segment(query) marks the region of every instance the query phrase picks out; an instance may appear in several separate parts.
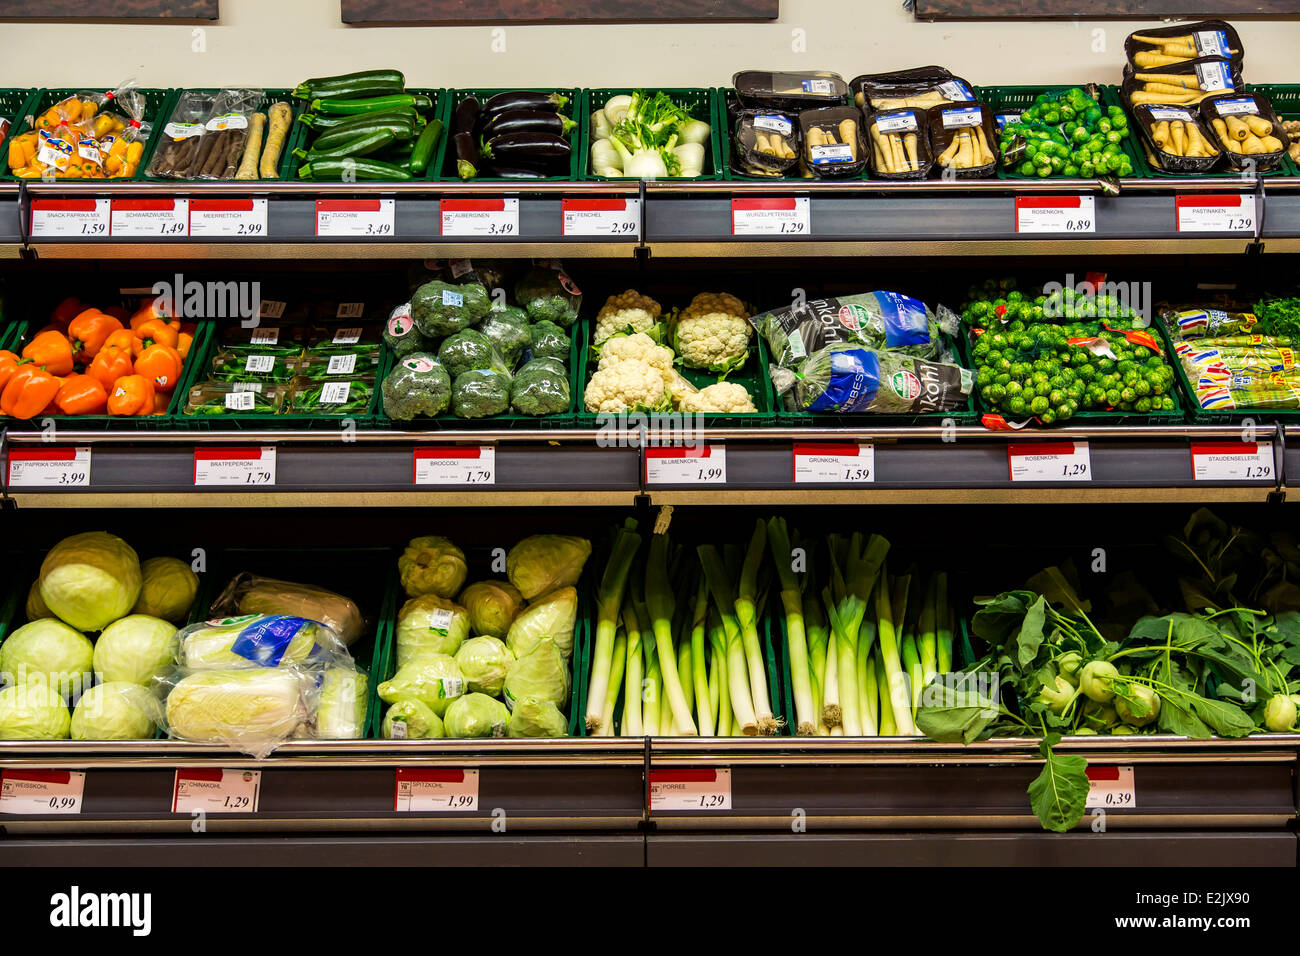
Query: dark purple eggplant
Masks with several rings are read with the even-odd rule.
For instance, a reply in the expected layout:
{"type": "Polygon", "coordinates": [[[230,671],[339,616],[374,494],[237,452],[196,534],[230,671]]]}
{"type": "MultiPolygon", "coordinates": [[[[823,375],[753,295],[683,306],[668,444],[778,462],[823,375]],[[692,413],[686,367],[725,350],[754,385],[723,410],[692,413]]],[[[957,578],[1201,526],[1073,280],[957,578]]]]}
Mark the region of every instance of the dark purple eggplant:
{"type": "Polygon", "coordinates": [[[475,178],[478,174],[478,168],[480,159],[479,150],[472,135],[466,131],[453,136],[453,142],[456,154],[456,167],[458,176],[463,180],[469,180],[475,178]]]}
{"type": "Polygon", "coordinates": [[[511,110],[495,114],[483,127],[482,138],[489,140],[498,136],[516,133],[547,133],[564,138],[577,125],[572,119],[550,111],[528,110],[511,110]]]}
{"type": "Polygon", "coordinates": [[[549,174],[540,170],[530,168],[502,166],[494,164],[489,164],[481,171],[481,175],[492,178],[511,179],[545,179],[549,174]]]}
{"type": "Polygon", "coordinates": [[[555,112],[568,103],[568,98],[559,93],[550,93],[531,91],[511,91],[495,94],[483,104],[482,111],[490,116],[511,110],[523,109],[555,112]]]}
{"type": "Polygon", "coordinates": [[[503,163],[516,164],[517,162],[534,163],[568,158],[571,154],[571,147],[562,137],[546,133],[519,132],[498,136],[486,142],[483,147],[481,153],[484,158],[503,163]]]}
{"type": "Polygon", "coordinates": [[[461,133],[475,133],[475,128],[482,110],[478,100],[474,96],[470,95],[461,100],[457,105],[454,113],[452,130],[453,135],[461,133]]]}

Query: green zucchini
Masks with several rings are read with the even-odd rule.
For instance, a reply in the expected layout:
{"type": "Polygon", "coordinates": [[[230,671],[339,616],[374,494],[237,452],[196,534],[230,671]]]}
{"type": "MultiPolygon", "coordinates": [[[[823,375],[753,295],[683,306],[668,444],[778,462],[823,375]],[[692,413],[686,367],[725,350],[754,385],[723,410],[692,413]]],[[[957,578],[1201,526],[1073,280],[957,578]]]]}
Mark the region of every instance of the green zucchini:
{"type": "Polygon", "coordinates": [[[423,175],[429,163],[435,148],[443,130],[443,124],[440,120],[434,119],[427,124],[416,141],[410,162],[410,170],[417,175],[423,175]]]}
{"type": "Polygon", "coordinates": [[[432,109],[432,98],[422,94],[400,93],[382,96],[363,98],[316,98],[311,101],[310,108],[312,112],[333,115],[353,115],[411,107],[418,111],[432,109]]]}
{"type": "Polygon", "coordinates": [[[406,181],[412,178],[411,173],[399,166],[392,164],[365,158],[357,159],[345,158],[343,159],[326,159],[302,165],[298,170],[299,179],[321,181],[371,181],[406,181]]]}
{"type": "Polygon", "coordinates": [[[346,116],[321,115],[305,112],[299,114],[297,121],[317,132],[324,132],[364,125],[378,116],[386,118],[393,116],[406,116],[414,123],[419,116],[412,107],[397,110],[346,116]]]}
{"type": "Polygon", "coordinates": [[[393,132],[388,129],[378,129],[345,143],[337,148],[327,151],[314,150],[310,152],[300,149],[295,149],[294,154],[308,163],[315,163],[323,159],[338,159],[352,157],[368,156],[392,144],[396,140],[393,132]]]}
{"type": "Polygon", "coordinates": [[[405,88],[404,74],[396,70],[372,70],[334,76],[309,79],[293,89],[293,96],[303,99],[328,98],[354,98],[401,93],[405,88]]]}
{"type": "Polygon", "coordinates": [[[364,135],[381,130],[389,130],[397,141],[406,141],[412,139],[415,134],[414,126],[410,122],[400,118],[391,118],[352,128],[332,130],[319,136],[311,145],[312,150],[318,152],[333,152],[344,144],[364,135]]]}

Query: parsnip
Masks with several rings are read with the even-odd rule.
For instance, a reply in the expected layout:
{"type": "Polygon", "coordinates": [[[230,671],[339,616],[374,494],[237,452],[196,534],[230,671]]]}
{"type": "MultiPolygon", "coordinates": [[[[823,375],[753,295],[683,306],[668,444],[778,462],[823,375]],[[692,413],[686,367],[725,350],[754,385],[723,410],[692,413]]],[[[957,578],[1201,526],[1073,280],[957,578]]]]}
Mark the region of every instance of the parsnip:
{"type": "Polygon", "coordinates": [[[1225,121],[1229,135],[1240,142],[1245,141],[1253,134],[1247,125],[1240,117],[1233,115],[1229,115],[1225,117],[1225,121]]]}
{"type": "Polygon", "coordinates": [[[975,127],[975,135],[977,139],[977,145],[981,160],[979,165],[983,166],[993,164],[995,160],[988,143],[983,127],[975,127]]]}
{"type": "Polygon", "coordinates": [[[265,114],[257,112],[250,117],[247,136],[241,161],[234,178],[238,180],[255,180],[259,177],[258,168],[258,161],[262,149],[263,135],[267,118],[265,114]]]}
{"type": "Polygon", "coordinates": [[[886,142],[879,129],[878,124],[872,123],[870,133],[875,151],[877,169],[887,173],[897,173],[892,164],[892,150],[886,142]]]}
{"type": "Polygon", "coordinates": [[[1172,144],[1172,151],[1175,155],[1182,156],[1186,155],[1187,147],[1187,143],[1184,123],[1180,121],[1173,121],[1170,125],[1170,129],[1172,144]]]}
{"type": "Polygon", "coordinates": [[[1151,125],[1151,135],[1153,143],[1160,149],[1165,150],[1170,141],[1170,125],[1169,121],[1157,121],[1151,125]]]}
{"type": "Polygon", "coordinates": [[[1245,123],[1253,134],[1260,137],[1269,136],[1273,134],[1273,124],[1268,121],[1261,116],[1250,114],[1246,114],[1242,118],[1245,123]]]}
{"type": "Polygon", "coordinates": [[[920,162],[917,147],[917,138],[915,133],[907,133],[903,138],[904,149],[907,157],[908,165],[909,170],[915,171],[920,169],[920,162]]]}

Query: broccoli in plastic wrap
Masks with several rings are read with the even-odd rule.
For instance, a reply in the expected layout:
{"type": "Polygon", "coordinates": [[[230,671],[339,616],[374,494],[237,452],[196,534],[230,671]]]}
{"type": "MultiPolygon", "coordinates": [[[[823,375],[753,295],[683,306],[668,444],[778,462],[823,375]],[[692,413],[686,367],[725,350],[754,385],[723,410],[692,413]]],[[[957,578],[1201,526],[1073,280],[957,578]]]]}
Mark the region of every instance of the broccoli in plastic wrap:
{"type": "Polygon", "coordinates": [[[556,359],[540,358],[526,363],[514,377],[510,392],[511,407],[518,414],[537,416],[561,414],[568,410],[570,402],[570,389],[567,370],[564,364],[556,359]]]}
{"type": "Polygon", "coordinates": [[[413,353],[429,351],[431,343],[415,326],[409,301],[393,309],[383,331],[383,341],[393,352],[398,359],[413,353]]]}
{"type": "Polygon", "coordinates": [[[582,298],[580,290],[566,273],[533,266],[517,284],[515,290],[516,298],[532,322],[550,321],[564,328],[571,327],[577,318],[582,298]]]}
{"type": "Polygon", "coordinates": [[[438,360],[447,370],[453,380],[464,372],[475,369],[491,369],[501,371],[509,371],[489,338],[477,329],[465,329],[445,339],[439,347],[437,354],[438,360]]]}
{"type": "Polygon", "coordinates": [[[382,393],[385,413],[390,419],[408,421],[418,416],[433,417],[448,409],[452,392],[451,379],[446,368],[439,364],[435,356],[428,353],[414,353],[399,361],[383,382],[382,393]]]}
{"type": "Polygon", "coordinates": [[[568,333],[558,325],[547,320],[534,323],[530,328],[530,347],[534,358],[553,358],[565,363],[569,360],[571,347],[568,333]]]}
{"type": "Polygon", "coordinates": [[[490,340],[509,368],[514,368],[525,350],[530,346],[531,340],[527,319],[510,314],[519,311],[513,308],[509,312],[502,310],[493,310],[478,326],[479,331],[490,340]]]}
{"type": "Polygon", "coordinates": [[[489,369],[475,369],[464,372],[457,376],[452,386],[452,405],[454,413],[459,417],[468,419],[489,417],[507,411],[510,404],[511,376],[489,369]]]}
{"type": "Polygon", "coordinates": [[[477,282],[453,285],[436,279],[418,286],[411,299],[412,314],[416,327],[420,333],[429,338],[439,338],[456,333],[476,323],[491,311],[492,302],[485,287],[477,282]]]}

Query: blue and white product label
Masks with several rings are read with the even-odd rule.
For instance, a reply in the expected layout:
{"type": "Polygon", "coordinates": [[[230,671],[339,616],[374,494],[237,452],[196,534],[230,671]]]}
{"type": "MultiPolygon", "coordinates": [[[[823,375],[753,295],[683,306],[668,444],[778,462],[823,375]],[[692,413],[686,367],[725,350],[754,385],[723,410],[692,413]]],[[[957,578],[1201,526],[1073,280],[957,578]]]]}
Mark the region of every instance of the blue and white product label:
{"type": "Polygon", "coordinates": [[[1253,98],[1247,97],[1218,100],[1213,103],[1214,110],[1220,115],[1258,114],[1260,109],[1253,98]]]}
{"type": "Polygon", "coordinates": [[[995,115],[995,120],[998,126],[999,130],[1003,129],[1008,123],[1018,123],[1021,119],[1022,113],[1004,113],[995,115]]]}
{"type": "Polygon", "coordinates": [[[1208,92],[1223,90],[1234,90],[1235,86],[1228,63],[1224,61],[1212,61],[1214,62],[1196,63],[1195,68],[1202,92],[1208,92]]]}
{"type": "Polygon", "coordinates": [[[877,115],[874,119],[874,123],[881,134],[912,131],[916,131],[918,127],[915,115],[909,112],[889,115],[877,115]]]}
{"type": "Polygon", "coordinates": [[[280,615],[274,615],[258,621],[243,629],[231,648],[233,653],[261,666],[272,667],[278,666],[291,642],[306,625],[315,623],[302,618],[280,615]]]}
{"type": "Polygon", "coordinates": [[[810,150],[812,163],[815,165],[852,163],[854,160],[851,146],[847,144],[833,144],[835,145],[812,146],[810,150]]]}
{"type": "Polygon", "coordinates": [[[778,133],[784,136],[790,136],[793,131],[793,125],[790,119],[780,114],[759,114],[754,116],[752,121],[754,128],[778,133]]]}
{"type": "Polygon", "coordinates": [[[1219,29],[1219,31],[1199,31],[1193,35],[1195,46],[1199,56],[1230,56],[1230,50],[1226,32],[1219,29]]]}
{"type": "Polygon", "coordinates": [[[885,332],[885,344],[888,349],[927,345],[931,342],[926,309],[923,303],[911,297],[893,292],[878,291],[873,293],[881,309],[885,332]]]}
{"type": "Polygon", "coordinates": [[[831,80],[825,79],[806,79],[802,81],[802,88],[805,93],[821,95],[830,95],[833,91],[831,80]]]}
{"type": "Polygon", "coordinates": [[[938,85],[938,91],[952,102],[972,102],[976,99],[968,85],[961,80],[951,80],[938,85]]]}
{"type": "Polygon", "coordinates": [[[946,109],[941,111],[943,128],[948,128],[979,127],[983,122],[982,112],[977,106],[957,109],[946,109]]]}
{"type": "Polygon", "coordinates": [[[876,397],[880,383],[880,368],[878,356],[873,351],[866,349],[847,349],[832,353],[830,379],[824,392],[815,398],[807,410],[815,412],[828,411],[847,413],[865,411],[876,397]]]}
{"type": "Polygon", "coordinates": [[[443,290],[442,295],[442,305],[447,306],[462,307],[464,300],[463,294],[447,290],[443,290]]]}
{"type": "Polygon", "coordinates": [[[1150,106],[1149,111],[1150,117],[1156,121],[1169,121],[1192,122],[1193,118],[1190,112],[1180,107],[1166,106],[1150,106]]]}

